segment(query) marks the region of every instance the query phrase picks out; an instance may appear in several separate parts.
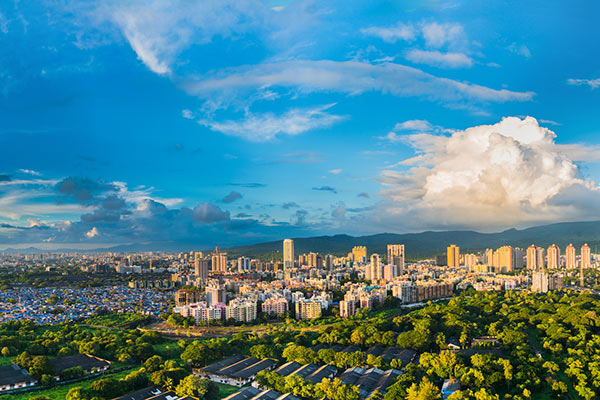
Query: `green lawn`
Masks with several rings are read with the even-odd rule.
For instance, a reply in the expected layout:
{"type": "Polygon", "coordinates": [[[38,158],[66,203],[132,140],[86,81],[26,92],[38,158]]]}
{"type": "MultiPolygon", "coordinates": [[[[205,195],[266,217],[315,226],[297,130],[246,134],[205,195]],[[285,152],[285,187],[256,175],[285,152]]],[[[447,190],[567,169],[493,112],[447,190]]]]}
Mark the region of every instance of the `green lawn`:
{"type": "Polygon", "coordinates": [[[142,314],[134,313],[108,313],[110,314],[101,315],[88,319],[84,323],[91,325],[94,325],[108,327],[117,327],[130,326],[137,325],[148,320],[150,318],[142,314]]]}
{"type": "Polygon", "coordinates": [[[128,375],[133,370],[127,370],[111,375],[107,374],[90,380],[63,386],[59,386],[49,389],[40,391],[18,394],[1,395],[0,400],[27,400],[32,397],[40,395],[46,396],[52,400],[64,400],[69,390],[74,387],[78,387],[89,388],[94,381],[106,377],[111,377],[118,380],[128,375]]]}
{"type": "Polygon", "coordinates": [[[0,357],[0,366],[14,364],[14,361],[16,357],[0,357]]]}
{"type": "Polygon", "coordinates": [[[222,399],[236,392],[241,389],[235,386],[228,385],[217,383],[217,385],[219,388],[219,399],[222,399]]]}

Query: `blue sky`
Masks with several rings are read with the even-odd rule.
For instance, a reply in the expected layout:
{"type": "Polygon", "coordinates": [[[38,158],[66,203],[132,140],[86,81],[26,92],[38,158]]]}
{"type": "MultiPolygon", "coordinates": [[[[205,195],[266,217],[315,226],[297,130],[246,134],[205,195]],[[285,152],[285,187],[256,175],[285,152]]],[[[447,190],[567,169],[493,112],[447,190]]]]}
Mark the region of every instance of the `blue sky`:
{"type": "Polygon", "coordinates": [[[600,202],[600,71],[598,5],[589,2],[367,1],[102,1],[3,1],[0,8],[0,247],[91,248],[130,243],[179,243],[196,247],[223,246],[291,237],[338,233],[412,232],[433,229],[473,229],[489,231],[554,222],[598,219],[594,214],[600,202]]]}

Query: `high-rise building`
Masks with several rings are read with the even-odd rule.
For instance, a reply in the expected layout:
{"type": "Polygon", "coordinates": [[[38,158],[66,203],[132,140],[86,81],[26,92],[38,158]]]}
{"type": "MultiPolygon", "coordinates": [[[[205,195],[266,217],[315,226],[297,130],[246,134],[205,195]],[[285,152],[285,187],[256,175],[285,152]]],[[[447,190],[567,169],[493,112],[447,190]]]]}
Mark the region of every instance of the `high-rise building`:
{"type": "Polygon", "coordinates": [[[460,249],[458,246],[454,245],[450,245],[447,249],[447,262],[449,267],[459,267],[460,263],[460,249]]]}
{"type": "Polygon", "coordinates": [[[226,290],[219,284],[212,284],[207,286],[206,286],[205,290],[206,294],[206,302],[209,307],[218,303],[226,303],[226,290]]]}
{"type": "Polygon", "coordinates": [[[353,247],[352,252],[353,258],[355,262],[366,262],[367,256],[367,251],[366,246],[357,246],[353,247]]]}
{"type": "Polygon", "coordinates": [[[543,270],[545,266],[545,251],[542,247],[538,247],[532,244],[532,245],[528,247],[526,256],[526,260],[527,264],[526,265],[528,270],[543,270]]]}
{"type": "Polygon", "coordinates": [[[547,253],[547,265],[549,269],[558,269],[560,266],[560,249],[555,243],[548,248],[547,253]]]}
{"type": "Polygon", "coordinates": [[[523,268],[524,264],[524,252],[522,248],[517,247],[513,249],[513,268],[519,269],[523,268]]]}
{"type": "Polygon", "coordinates": [[[404,269],[405,259],[405,248],[403,244],[387,244],[387,260],[388,264],[393,265],[396,270],[393,276],[397,276],[402,273],[404,269]]]}
{"type": "Polygon", "coordinates": [[[252,260],[248,257],[239,257],[237,261],[238,272],[245,272],[250,271],[251,261],[252,260]]]}
{"type": "Polygon", "coordinates": [[[500,272],[510,272],[514,270],[514,265],[513,248],[510,246],[503,246],[496,250],[494,257],[494,267],[500,272]]]}
{"type": "Polygon", "coordinates": [[[574,269],[577,267],[576,262],[576,251],[575,247],[571,244],[570,244],[566,247],[565,251],[566,267],[568,269],[574,269]]]}
{"type": "Polygon", "coordinates": [[[464,257],[464,265],[467,267],[471,267],[477,264],[477,255],[473,254],[465,254],[464,257]]]}
{"type": "Polygon", "coordinates": [[[284,270],[286,270],[294,268],[295,255],[294,254],[294,243],[292,239],[285,239],[283,242],[283,256],[284,270]]]}
{"type": "Polygon", "coordinates": [[[370,264],[366,266],[367,273],[366,275],[366,279],[372,281],[377,281],[381,280],[382,276],[382,270],[381,266],[380,257],[378,254],[371,254],[370,264]]]}
{"type": "Polygon", "coordinates": [[[485,260],[484,264],[491,266],[493,266],[493,256],[494,252],[493,249],[489,248],[485,250],[485,260]]]}
{"type": "Polygon", "coordinates": [[[590,268],[591,266],[591,253],[590,248],[586,242],[581,248],[581,267],[584,268],[590,268]]]}
{"type": "Polygon", "coordinates": [[[321,268],[322,266],[322,258],[320,254],[312,252],[308,254],[308,257],[307,264],[312,267],[317,268],[321,268]]]}
{"type": "Polygon", "coordinates": [[[203,282],[205,282],[208,278],[209,261],[201,258],[201,256],[197,252],[195,257],[194,264],[194,272],[195,276],[201,280],[203,282]]]}
{"type": "Polygon", "coordinates": [[[317,318],[321,317],[322,307],[321,303],[315,300],[301,299],[295,303],[296,319],[304,320],[308,320],[317,318]]]}
{"type": "Polygon", "coordinates": [[[212,255],[211,260],[211,270],[214,272],[223,273],[227,272],[227,253],[220,253],[219,249],[217,248],[216,247],[215,253],[212,255]]]}
{"type": "Polygon", "coordinates": [[[339,305],[340,309],[340,317],[343,318],[347,318],[352,316],[355,315],[356,311],[356,305],[355,301],[349,300],[350,301],[342,300],[344,301],[340,301],[339,305]]]}
{"type": "Polygon", "coordinates": [[[235,320],[237,322],[250,322],[255,320],[257,315],[257,303],[253,301],[246,300],[240,299],[235,299],[230,301],[229,305],[226,308],[226,318],[235,320]]]}

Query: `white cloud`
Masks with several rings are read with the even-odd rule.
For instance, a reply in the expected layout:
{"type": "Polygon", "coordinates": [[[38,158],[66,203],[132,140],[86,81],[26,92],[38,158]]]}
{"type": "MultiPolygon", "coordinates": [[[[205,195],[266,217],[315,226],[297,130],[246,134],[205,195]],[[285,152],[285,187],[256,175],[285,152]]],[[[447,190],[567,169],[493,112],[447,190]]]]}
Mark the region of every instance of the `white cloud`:
{"type": "Polygon", "coordinates": [[[182,117],[186,119],[194,119],[194,115],[193,112],[187,109],[183,109],[185,110],[182,110],[182,117]]]}
{"type": "Polygon", "coordinates": [[[600,87],[600,78],[595,78],[597,79],[568,79],[567,82],[569,85],[584,86],[589,86],[592,90],[600,87]]]}
{"type": "Polygon", "coordinates": [[[512,43],[507,49],[512,52],[516,54],[520,55],[526,58],[530,58],[531,57],[531,53],[528,47],[524,45],[523,44],[519,45],[515,43],[512,43]]]}
{"type": "Polygon", "coordinates": [[[400,64],[390,63],[373,64],[359,61],[299,61],[281,62],[231,68],[212,75],[203,76],[182,85],[191,94],[224,104],[233,102],[232,98],[245,97],[259,88],[272,87],[292,88],[301,93],[324,92],[338,92],[354,95],[372,91],[402,97],[423,97],[434,101],[459,102],[467,100],[485,102],[530,101],[535,94],[531,92],[520,92],[503,89],[493,89],[475,84],[435,76],[418,69],[400,64]]]}
{"type": "Polygon", "coordinates": [[[90,239],[95,237],[99,235],[99,232],[97,228],[95,227],[93,227],[93,228],[85,233],[85,236],[90,239]]]}
{"type": "Polygon", "coordinates": [[[431,22],[422,25],[422,32],[427,46],[432,47],[439,48],[445,45],[454,46],[465,40],[465,33],[461,24],[455,23],[444,23],[431,22]]]}
{"type": "Polygon", "coordinates": [[[434,127],[429,121],[423,120],[409,120],[399,123],[394,126],[394,130],[397,131],[401,130],[420,131],[425,132],[432,131],[434,127]]]}
{"type": "Polygon", "coordinates": [[[424,133],[412,135],[407,139],[417,152],[416,157],[399,162],[400,170],[388,169],[383,172],[380,179],[385,188],[381,194],[387,199],[385,212],[416,226],[445,227],[475,226],[488,228],[530,225],[536,223],[592,218],[595,210],[588,205],[600,202],[600,188],[592,182],[583,179],[573,157],[583,146],[569,147],[555,144],[555,133],[540,126],[534,118],[528,117],[524,119],[509,117],[496,124],[478,126],[455,132],[449,137],[424,133]]]}
{"type": "Polygon", "coordinates": [[[310,130],[326,128],[344,119],[345,117],[331,114],[326,111],[335,104],[305,109],[292,109],[280,115],[271,113],[257,114],[249,114],[242,120],[235,121],[231,120],[222,121],[204,120],[199,121],[200,124],[208,127],[212,130],[220,132],[228,135],[241,137],[248,140],[258,142],[271,140],[280,135],[297,135],[310,130]]]}
{"type": "Polygon", "coordinates": [[[443,53],[439,51],[429,51],[414,49],[406,53],[406,59],[415,63],[425,64],[437,67],[446,68],[467,68],[473,66],[473,59],[463,53],[453,52],[443,53]]]}
{"type": "Polygon", "coordinates": [[[19,169],[20,172],[27,174],[36,176],[40,176],[41,174],[38,172],[33,170],[27,169],[19,169]]]}
{"type": "Polygon", "coordinates": [[[141,61],[152,71],[161,75],[168,75],[172,73],[172,67],[178,54],[194,44],[205,44],[211,42],[215,36],[229,37],[237,32],[245,32],[264,24],[265,13],[274,11],[260,1],[250,0],[232,0],[191,2],[183,0],[155,0],[150,2],[135,2],[109,1],[101,3],[95,13],[95,17],[104,20],[108,20],[117,25],[141,61]]]}
{"type": "Polygon", "coordinates": [[[398,40],[411,41],[416,38],[416,31],[414,27],[410,25],[400,23],[393,27],[372,27],[361,29],[361,31],[364,35],[375,36],[380,38],[386,42],[390,43],[394,43],[398,41],[398,40]]]}
{"type": "Polygon", "coordinates": [[[340,174],[343,170],[341,169],[333,169],[328,171],[331,172],[329,173],[336,175],[340,174]]]}

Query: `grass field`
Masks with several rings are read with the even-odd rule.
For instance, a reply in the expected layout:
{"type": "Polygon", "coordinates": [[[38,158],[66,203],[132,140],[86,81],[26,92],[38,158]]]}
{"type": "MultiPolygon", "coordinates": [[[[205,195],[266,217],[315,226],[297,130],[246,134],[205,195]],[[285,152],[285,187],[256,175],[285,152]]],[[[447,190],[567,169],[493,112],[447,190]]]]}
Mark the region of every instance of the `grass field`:
{"type": "Polygon", "coordinates": [[[93,326],[116,327],[131,326],[139,324],[144,322],[148,320],[148,317],[144,315],[136,313],[108,313],[110,314],[101,315],[91,318],[85,321],[85,323],[93,326]]]}
{"type": "Polygon", "coordinates": [[[14,363],[14,361],[16,357],[0,357],[0,366],[5,365],[15,364],[14,363]]]}
{"type": "Polygon", "coordinates": [[[219,399],[222,399],[236,392],[241,389],[235,386],[228,385],[217,383],[217,385],[219,388],[219,399]]]}
{"type": "Polygon", "coordinates": [[[133,371],[129,370],[113,374],[112,375],[108,374],[90,380],[63,386],[57,386],[50,389],[39,391],[20,394],[14,394],[0,395],[0,400],[28,400],[32,397],[42,395],[46,396],[52,400],[64,400],[69,390],[74,387],[78,387],[89,388],[94,381],[100,379],[100,378],[111,377],[117,380],[123,378],[133,371]]]}

